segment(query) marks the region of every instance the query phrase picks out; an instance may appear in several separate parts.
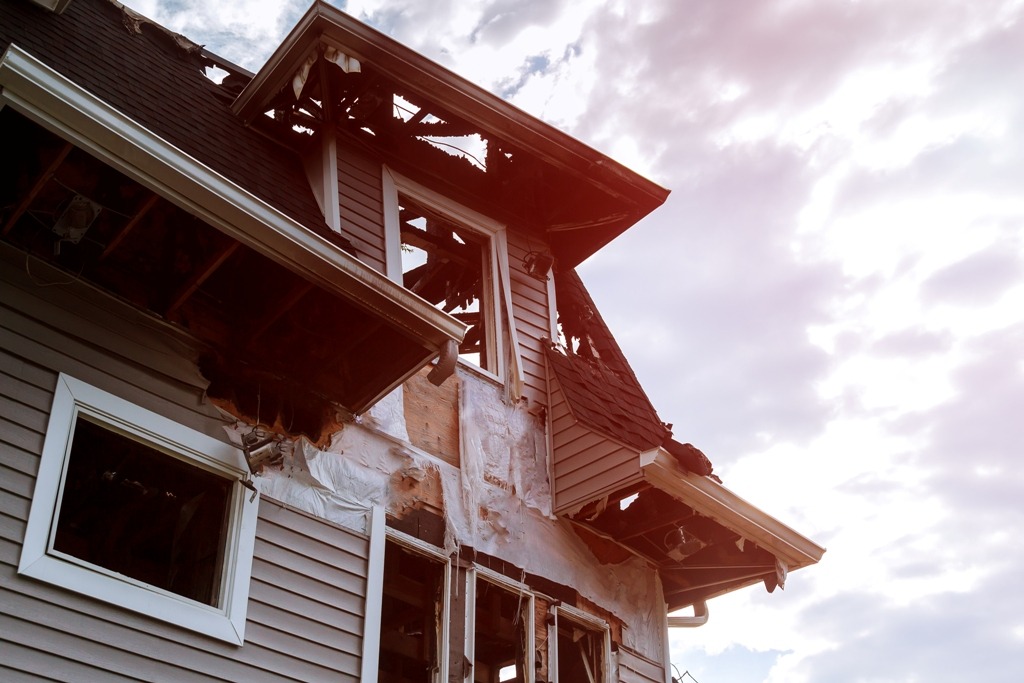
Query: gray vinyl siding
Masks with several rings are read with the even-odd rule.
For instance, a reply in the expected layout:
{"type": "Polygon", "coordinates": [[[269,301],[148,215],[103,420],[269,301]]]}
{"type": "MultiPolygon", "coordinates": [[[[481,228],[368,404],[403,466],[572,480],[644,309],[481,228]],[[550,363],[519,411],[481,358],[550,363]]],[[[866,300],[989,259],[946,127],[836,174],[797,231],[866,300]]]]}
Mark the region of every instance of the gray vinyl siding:
{"type": "Polygon", "coordinates": [[[543,245],[531,245],[525,235],[509,229],[507,238],[512,306],[522,361],[524,377],[524,394],[531,402],[546,403],[547,387],[547,377],[542,339],[551,337],[549,317],[548,291],[546,283],[527,275],[523,269],[522,261],[531,248],[540,249],[543,245]]]}
{"type": "Polygon", "coordinates": [[[127,307],[81,285],[39,289],[5,259],[0,259],[0,680],[118,681],[123,680],[194,681],[358,680],[366,586],[368,540],[364,535],[324,522],[266,499],[261,500],[252,570],[245,646],[237,647],[40,582],[18,577],[17,568],[57,375],[61,370],[205,433],[225,438],[215,411],[204,400],[187,346],[127,307]]]}
{"type": "Polygon", "coordinates": [[[338,176],[341,224],[342,232],[353,244],[360,260],[382,273],[386,273],[386,252],[383,210],[382,170],[379,162],[371,159],[350,148],[339,146],[338,161],[338,176]]]}
{"type": "Polygon", "coordinates": [[[638,453],[578,423],[572,414],[557,381],[553,380],[551,384],[551,421],[553,452],[553,490],[555,511],[560,512],[589,502],[605,494],[624,487],[639,480],[641,476],[638,453]]]}
{"type": "Polygon", "coordinates": [[[618,652],[619,678],[620,683],[665,683],[665,673],[664,666],[620,645],[618,652]]]}

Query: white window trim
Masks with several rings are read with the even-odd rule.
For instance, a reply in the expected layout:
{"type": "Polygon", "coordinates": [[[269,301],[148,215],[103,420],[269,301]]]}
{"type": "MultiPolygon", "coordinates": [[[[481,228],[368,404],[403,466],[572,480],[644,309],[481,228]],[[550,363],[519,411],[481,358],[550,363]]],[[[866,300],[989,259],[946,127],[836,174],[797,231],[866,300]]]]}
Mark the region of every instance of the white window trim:
{"type": "Polygon", "coordinates": [[[58,378],[17,573],[238,645],[243,643],[259,498],[242,486],[240,478],[248,471],[241,452],[234,447],[62,373],[58,378]],[[78,414],[87,415],[99,423],[133,435],[192,464],[235,480],[229,503],[229,519],[225,542],[220,607],[208,606],[55,551],[52,546],[61,491],[69,457],[74,427],[78,414]]]}
{"type": "MultiPolygon", "coordinates": [[[[526,675],[526,683],[535,683],[535,596],[526,584],[516,581],[485,567],[475,565],[467,570],[466,593],[466,631],[465,654],[467,661],[471,663],[475,661],[475,623],[477,587],[477,581],[486,581],[514,594],[518,594],[527,602],[526,619],[526,640],[527,648],[525,665],[526,675]]],[[[469,671],[466,675],[473,676],[475,672],[469,671]]]]}
{"type": "Polygon", "coordinates": [[[558,683],[558,624],[560,617],[592,630],[601,632],[603,636],[603,674],[602,683],[613,683],[611,643],[610,628],[606,621],[569,605],[557,604],[552,606],[550,612],[553,617],[553,623],[549,632],[549,679],[554,683],[558,683]]]}
{"type": "MultiPolygon", "coordinates": [[[[419,539],[387,526],[383,535],[386,541],[391,541],[414,553],[422,555],[438,562],[443,568],[442,604],[441,629],[438,635],[438,668],[434,683],[443,683],[448,681],[450,650],[451,595],[452,577],[451,559],[441,549],[419,539]]],[[[373,604],[371,608],[376,615],[377,625],[376,639],[378,650],[371,665],[363,664],[361,680],[377,680],[378,666],[381,611],[383,598],[384,543],[381,544],[378,567],[380,582],[374,582],[373,604]]],[[[373,519],[374,526],[385,521],[382,507],[380,512],[373,519]]],[[[375,569],[371,565],[370,572],[375,569]]]]}
{"type": "Polygon", "coordinates": [[[500,382],[510,375],[514,378],[515,398],[519,397],[523,380],[518,342],[515,331],[512,312],[506,225],[454,201],[385,166],[382,172],[382,183],[385,232],[386,268],[388,278],[400,284],[402,280],[401,243],[399,212],[399,195],[405,195],[437,211],[453,221],[488,238],[490,245],[488,264],[490,286],[482,294],[483,302],[489,318],[488,353],[494,360],[494,370],[486,370],[461,359],[459,364],[500,382]],[[513,366],[510,373],[508,366],[510,359],[513,366]]]}

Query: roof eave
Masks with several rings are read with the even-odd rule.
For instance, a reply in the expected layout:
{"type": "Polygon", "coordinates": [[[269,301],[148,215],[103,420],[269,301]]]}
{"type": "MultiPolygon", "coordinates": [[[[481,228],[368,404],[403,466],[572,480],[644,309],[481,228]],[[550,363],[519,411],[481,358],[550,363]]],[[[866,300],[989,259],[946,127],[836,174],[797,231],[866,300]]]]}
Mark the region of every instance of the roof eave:
{"type": "Polygon", "coordinates": [[[318,42],[322,40],[351,56],[375,65],[421,96],[479,125],[487,132],[508,140],[558,168],[584,178],[617,195],[628,197],[640,207],[638,220],[665,201],[669,191],[558,129],[526,113],[504,100],[330,5],[317,0],[303,16],[266,63],[232,103],[232,110],[246,121],[252,121],[289,80],[318,42]]]}
{"type": "Polygon", "coordinates": [[[697,512],[713,519],[735,531],[784,562],[790,571],[817,563],[825,553],[825,549],[711,479],[685,471],[665,449],[659,447],[640,453],[641,469],[645,480],[693,508],[697,512]]]}

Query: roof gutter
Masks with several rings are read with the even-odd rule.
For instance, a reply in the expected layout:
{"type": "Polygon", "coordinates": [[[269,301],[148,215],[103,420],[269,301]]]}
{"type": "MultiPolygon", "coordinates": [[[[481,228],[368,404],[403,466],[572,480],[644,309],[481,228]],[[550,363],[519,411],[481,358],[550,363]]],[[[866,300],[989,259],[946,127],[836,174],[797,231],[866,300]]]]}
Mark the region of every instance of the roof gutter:
{"type": "Polygon", "coordinates": [[[669,628],[694,628],[702,626],[708,622],[709,616],[708,606],[706,601],[699,601],[693,605],[694,609],[694,616],[667,616],[667,624],[669,628]]]}
{"type": "Polygon", "coordinates": [[[660,447],[639,454],[643,479],[689,506],[699,513],[716,521],[770,552],[790,570],[797,569],[817,563],[824,554],[825,549],[711,479],[685,471],[665,449],[660,447]]]}

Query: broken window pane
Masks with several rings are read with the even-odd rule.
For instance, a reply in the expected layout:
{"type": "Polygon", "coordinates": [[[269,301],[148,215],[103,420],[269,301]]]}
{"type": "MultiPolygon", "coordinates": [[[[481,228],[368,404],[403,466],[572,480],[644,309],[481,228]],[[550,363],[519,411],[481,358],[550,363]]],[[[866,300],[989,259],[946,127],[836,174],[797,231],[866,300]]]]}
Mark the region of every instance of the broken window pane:
{"type": "Polygon", "coordinates": [[[564,614],[558,616],[557,666],[559,683],[593,683],[604,680],[604,632],[578,624],[566,618],[564,614]]]}
{"type": "Polygon", "coordinates": [[[229,500],[234,482],[80,415],[76,421],[61,494],[53,550],[206,605],[219,606],[220,600],[229,500]]]}
{"type": "Polygon", "coordinates": [[[399,203],[403,281],[404,286],[440,309],[470,326],[459,350],[460,357],[486,370],[494,371],[494,360],[489,349],[492,345],[489,298],[486,294],[491,278],[489,263],[491,248],[489,238],[455,223],[401,195],[399,203]]]}
{"type": "Polygon", "coordinates": [[[444,566],[441,562],[425,557],[389,540],[386,545],[385,556],[378,679],[383,683],[429,682],[434,680],[439,667],[440,655],[440,623],[446,616],[444,606],[444,566]]]}
{"type": "Polygon", "coordinates": [[[494,683],[511,682],[522,683],[527,681],[528,619],[531,602],[528,595],[522,595],[502,588],[485,580],[478,580],[476,586],[474,660],[473,677],[474,683],[494,683]]]}

